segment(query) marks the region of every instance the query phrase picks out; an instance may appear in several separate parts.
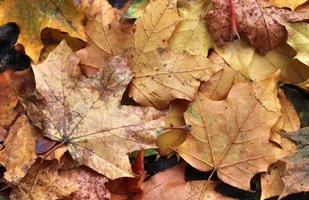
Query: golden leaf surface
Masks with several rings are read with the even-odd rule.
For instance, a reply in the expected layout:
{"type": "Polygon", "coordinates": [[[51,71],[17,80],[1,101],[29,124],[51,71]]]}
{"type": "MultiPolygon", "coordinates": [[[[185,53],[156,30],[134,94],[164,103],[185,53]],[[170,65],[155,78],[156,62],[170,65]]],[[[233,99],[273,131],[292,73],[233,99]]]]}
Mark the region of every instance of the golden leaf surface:
{"type": "Polygon", "coordinates": [[[26,53],[31,57],[34,62],[38,62],[43,46],[41,39],[41,31],[45,28],[51,28],[66,32],[71,36],[85,40],[85,36],[82,24],[83,17],[82,13],[77,10],[71,0],[65,0],[61,1],[57,0],[42,0],[38,1],[24,0],[5,0],[0,2],[0,24],[4,24],[10,22],[14,22],[20,27],[20,34],[18,42],[24,45],[26,53]]]}
{"type": "Polygon", "coordinates": [[[5,171],[4,178],[8,181],[17,184],[27,173],[29,169],[34,163],[37,157],[38,157],[35,151],[35,141],[40,135],[36,129],[31,125],[27,116],[21,115],[16,121],[10,130],[8,136],[3,144],[4,148],[0,152],[0,162],[6,169],[6,173],[5,171]]]}
{"type": "Polygon", "coordinates": [[[308,0],[292,0],[294,1],[288,0],[267,0],[267,2],[273,6],[281,8],[290,8],[294,11],[297,7],[306,2],[308,0]]]}
{"type": "Polygon", "coordinates": [[[195,168],[205,171],[216,170],[219,178],[223,181],[238,188],[246,190],[250,190],[250,180],[255,174],[263,171],[267,171],[268,165],[274,161],[274,155],[275,151],[274,146],[269,143],[269,138],[271,129],[275,124],[280,115],[280,105],[277,96],[276,80],[279,73],[275,73],[271,78],[262,81],[251,83],[238,83],[234,84],[226,99],[219,101],[214,101],[210,99],[201,92],[198,93],[196,99],[189,106],[184,115],[187,124],[192,124],[192,132],[188,136],[185,142],[176,149],[180,156],[195,168]]]}
{"type": "Polygon", "coordinates": [[[213,42],[211,36],[207,30],[206,26],[202,19],[209,9],[210,1],[198,0],[189,1],[185,0],[181,0],[177,2],[179,15],[180,15],[181,19],[169,41],[170,44],[169,47],[173,52],[177,53],[181,53],[186,52],[195,55],[208,56],[208,50],[213,47],[213,42]]]}
{"type": "Polygon", "coordinates": [[[307,80],[309,76],[309,69],[306,65],[302,63],[297,60],[293,59],[294,55],[294,51],[289,46],[285,45],[280,46],[275,49],[264,55],[261,55],[254,51],[254,49],[244,42],[240,41],[235,41],[230,43],[226,43],[223,47],[216,47],[215,50],[232,68],[241,73],[245,76],[255,81],[262,80],[270,77],[273,73],[279,69],[281,70],[280,79],[282,81],[285,83],[300,83],[307,80]]]}
{"type": "Polygon", "coordinates": [[[294,57],[296,58],[300,61],[309,66],[309,24],[304,22],[299,22],[301,23],[284,23],[285,26],[288,32],[288,38],[287,43],[291,46],[297,51],[297,55],[294,57]]]}
{"type": "Polygon", "coordinates": [[[127,35],[120,22],[123,11],[112,7],[107,0],[95,0],[93,1],[83,1],[83,5],[85,14],[87,18],[87,23],[85,29],[86,34],[88,39],[88,43],[86,47],[76,52],[77,56],[81,59],[81,63],[88,66],[99,68],[103,65],[107,58],[113,56],[122,54],[125,50],[124,44],[126,40],[127,35]]]}
{"type": "Polygon", "coordinates": [[[78,65],[78,59],[64,41],[49,55],[44,63],[34,66],[35,77],[39,99],[27,99],[25,103],[31,117],[35,124],[44,130],[44,135],[53,140],[67,144],[69,152],[73,158],[82,164],[86,165],[111,179],[127,176],[133,176],[128,158],[127,153],[143,148],[148,148],[155,147],[155,142],[158,131],[164,124],[161,112],[149,107],[123,106],[120,103],[124,91],[127,85],[131,80],[132,74],[127,65],[126,59],[121,57],[115,57],[110,59],[105,66],[102,66],[96,77],[89,79],[81,75],[78,65]]]}

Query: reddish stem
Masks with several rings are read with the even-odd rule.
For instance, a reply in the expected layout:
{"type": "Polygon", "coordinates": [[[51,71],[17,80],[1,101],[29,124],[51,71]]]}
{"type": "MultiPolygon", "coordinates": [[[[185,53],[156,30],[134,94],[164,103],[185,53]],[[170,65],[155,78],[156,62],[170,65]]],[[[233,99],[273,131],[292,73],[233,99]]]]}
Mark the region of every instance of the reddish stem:
{"type": "Polygon", "coordinates": [[[234,6],[233,0],[229,0],[230,16],[230,21],[231,29],[230,38],[232,42],[235,38],[241,39],[240,38],[238,31],[237,32],[236,18],[234,6]]]}

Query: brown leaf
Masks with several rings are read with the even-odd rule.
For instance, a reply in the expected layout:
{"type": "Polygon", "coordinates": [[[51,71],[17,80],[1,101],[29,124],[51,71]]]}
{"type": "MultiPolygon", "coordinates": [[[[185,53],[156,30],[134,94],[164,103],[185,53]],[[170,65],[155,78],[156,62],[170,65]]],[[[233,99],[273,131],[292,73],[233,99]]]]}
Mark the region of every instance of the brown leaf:
{"type": "Polygon", "coordinates": [[[33,67],[37,86],[38,99],[32,98],[25,99],[25,103],[28,111],[34,123],[39,127],[43,129],[45,136],[53,140],[66,144],[73,159],[80,163],[88,166],[111,179],[115,179],[121,177],[129,177],[133,176],[127,153],[143,148],[150,148],[155,147],[156,136],[164,125],[163,113],[149,107],[124,106],[120,104],[123,93],[127,85],[131,80],[132,74],[127,65],[126,59],[121,57],[116,57],[112,58],[103,66],[95,77],[88,79],[81,75],[78,66],[79,59],[74,54],[64,41],[48,56],[44,63],[33,67]]]}
{"type": "Polygon", "coordinates": [[[275,147],[268,142],[271,129],[275,124],[280,115],[280,105],[277,96],[276,80],[279,73],[275,73],[271,78],[262,81],[251,83],[236,83],[230,91],[226,99],[219,101],[213,101],[201,92],[198,93],[195,101],[190,104],[184,116],[187,124],[192,124],[192,131],[183,144],[176,148],[179,155],[195,168],[205,171],[216,170],[219,178],[225,182],[236,187],[246,190],[250,190],[250,179],[257,173],[267,170],[269,164],[274,161],[275,147]]]}
{"type": "MultiPolygon", "coordinates": [[[[252,46],[262,53],[266,53],[285,41],[287,38],[287,30],[278,22],[284,19],[291,21],[300,21],[309,18],[309,14],[297,13],[283,9],[273,8],[263,8],[260,1],[254,0],[233,0],[236,19],[237,29],[240,35],[247,37],[252,46]]],[[[231,40],[230,17],[230,11],[228,1],[222,0],[213,0],[214,5],[214,9],[206,15],[206,23],[216,43],[221,46],[226,42],[231,40]]]]}
{"type": "Polygon", "coordinates": [[[4,177],[7,181],[17,184],[27,173],[29,169],[34,163],[37,157],[35,150],[35,141],[40,135],[36,129],[29,123],[29,119],[25,115],[21,115],[17,120],[11,128],[9,132],[8,136],[4,143],[4,148],[0,152],[0,161],[2,165],[6,168],[6,171],[4,177]]]}
{"type": "MultiPolygon", "coordinates": [[[[152,177],[147,181],[143,184],[144,194],[145,192],[144,200],[149,200],[158,199],[162,200],[179,199],[193,200],[200,199],[200,197],[206,181],[195,181],[185,182],[185,176],[184,178],[185,168],[185,164],[180,164],[159,173],[152,177]]],[[[210,181],[204,196],[203,200],[213,200],[217,199],[224,200],[232,200],[233,198],[223,196],[215,191],[215,186],[219,183],[216,181],[210,181]]]]}
{"type": "Polygon", "coordinates": [[[289,194],[301,192],[305,192],[309,191],[309,175],[308,177],[309,162],[308,155],[309,147],[308,143],[309,139],[309,131],[308,127],[299,130],[298,132],[289,134],[284,134],[284,136],[290,139],[297,145],[297,149],[296,153],[292,156],[283,159],[286,163],[286,168],[284,172],[282,177],[284,184],[284,188],[283,192],[280,197],[281,199],[289,194]]]}

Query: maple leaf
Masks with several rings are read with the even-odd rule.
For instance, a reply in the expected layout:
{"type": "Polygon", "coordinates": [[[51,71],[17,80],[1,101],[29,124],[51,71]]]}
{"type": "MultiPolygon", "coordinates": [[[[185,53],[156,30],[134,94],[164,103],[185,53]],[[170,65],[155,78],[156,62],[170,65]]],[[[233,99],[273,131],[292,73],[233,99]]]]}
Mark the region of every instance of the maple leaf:
{"type": "Polygon", "coordinates": [[[30,124],[29,120],[26,115],[21,115],[16,121],[10,130],[8,136],[3,144],[4,148],[0,152],[0,162],[6,169],[4,177],[7,181],[17,184],[27,173],[29,169],[34,163],[37,157],[38,157],[36,153],[34,148],[35,144],[35,140],[39,137],[39,132],[30,124]]]}
{"type": "Polygon", "coordinates": [[[17,200],[30,199],[38,200],[45,199],[68,199],[73,200],[86,199],[99,200],[107,198],[110,198],[110,192],[105,188],[105,184],[109,180],[104,176],[84,166],[76,168],[71,158],[66,154],[59,163],[52,161],[44,161],[41,166],[38,161],[31,169],[29,173],[22,180],[20,184],[13,187],[13,190],[10,196],[11,199],[19,199],[17,200]],[[33,184],[33,179],[37,180],[35,184],[33,184]]]}
{"type": "MultiPolygon", "coordinates": [[[[249,40],[252,46],[262,53],[266,53],[283,42],[287,40],[287,32],[282,24],[280,24],[281,20],[285,19],[289,21],[301,21],[309,18],[308,14],[296,13],[283,9],[273,8],[263,8],[260,1],[252,0],[234,0],[233,2],[236,20],[237,30],[240,36],[246,36],[249,40]]],[[[210,32],[212,35],[217,45],[221,46],[230,39],[231,32],[230,27],[229,5],[227,1],[223,0],[212,0],[214,7],[206,16],[206,22],[210,32]]]]}
{"type": "Polygon", "coordinates": [[[123,27],[123,25],[119,22],[124,11],[114,8],[109,4],[107,0],[97,0],[93,1],[83,1],[83,5],[85,14],[88,20],[86,25],[85,30],[88,40],[87,46],[84,48],[76,52],[76,54],[81,60],[81,64],[93,67],[98,69],[103,65],[107,58],[116,55],[120,55],[125,52],[126,49],[124,44],[130,34],[127,34],[123,27]]]}
{"type": "Polygon", "coordinates": [[[274,161],[274,147],[268,142],[271,129],[275,124],[281,114],[279,101],[277,97],[276,80],[278,72],[270,78],[259,82],[249,83],[238,83],[234,84],[226,99],[219,101],[214,101],[210,99],[201,92],[198,93],[196,99],[189,106],[184,115],[187,124],[192,124],[192,132],[188,136],[185,142],[176,149],[180,156],[197,169],[205,171],[216,170],[219,178],[229,184],[244,190],[250,190],[250,180],[257,172],[267,171],[268,165],[274,161]]]}
{"type": "Polygon", "coordinates": [[[309,68],[304,64],[293,58],[295,54],[292,48],[287,45],[282,45],[264,55],[258,54],[254,49],[244,42],[240,41],[235,41],[231,43],[227,43],[221,47],[215,47],[215,51],[235,70],[238,71],[245,76],[255,81],[261,80],[265,79],[269,77],[276,71],[280,69],[281,72],[280,77],[280,81],[287,83],[293,83],[291,84],[301,83],[307,80],[309,76],[309,68]]]}
{"type": "MultiPolygon", "coordinates": [[[[159,200],[180,199],[193,200],[197,199],[201,194],[203,190],[203,187],[206,181],[194,181],[186,182],[184,174],[185,172],[185,165],[186,164],[182,163],[157,174],[152,177],[143,184],[144,194],[145,192],[144,199],[146,200],[161,199],[159,200]]],[[[210,183],[203,200],[209,199],[210,200],[215,199],[226,200],[230,200],[235,199],[228,197],[224,196],[217,192],[216,192],[215,188],[219,181],[210,181],[210,183]]]]}
{"type": "Polygon", "coordinates": [[[294,1],[286,0],[268,0],[267,3],[273,6],[281,8],[290,8],[294,11],[297,7],[306,2],[308,0],[292,0],[294,1]]]}
{"type": "Polygon", "coordinates": [[[43,45],[40,39],[41,37],[41,31],[45,28],[50,28],[57,29],[64,32],[68,32],[72,37],[76,37],[85,40],[85,35],[83,29],[82,23],[83,17],[82,13],[77,11],[73,5],[72,1],[68,0],[61,1],[55,0],[44,0],[40,1],[22,0],[5,0],[0,2],[0,24],[4,24],[8,22],[15,22],[19,26],[20,30],[20,36],[17,42],[24,45],[26,53],[31,57],[34,62],[38,62],[43,45]]]}
{"type": "Polygon", "coordinates": [[[173,52],[177,53],[181,53],[185,52],[189,53],[193,55],[199,55],[206,56],[208,55],[208,51],[213,45],[212,39],[208,31],[202,18],[206,14],[210,7],[210,1],[199,0],[189,1],[183,0],[177,1],[179,15],[181,19],[169,41],[169,47],[173,52]]]}
{"type": "Polygon", "coordinates": [[[87,79],[81,75],[77,64],[79,60],[65,42],[63,41],[49,56],[44,63],[37,65],[33,67],[35,78],[40,99],[26,98],[25,103],[29,114],[36,125],[44,130],[44,135],[51,139],[67,145],[70,153],[74,159],[111,179],[126,176],[133,176],[128,158],[127,153],[143,148],[148,148],[155,147],[155,140],[159,130],[163,125],[162,113],[150,107],[145,108],[132,106],[123,106],[119,104],[125,89],[132,77],[132,73],[127,66],[126,59],[119,57],[115,57],[109,60],[106,65],[101,68],[96,77],[91,79],[87,79]]]}
{"type": "Polygon", "coordinates": [[[289,194],[293,193],[297,193],[303,191],[309,191],[308,172],[309,161],[308,158],[308,141],[309,131],[307,127],[301,129],[297,132],[291,133],[287,133],[283,134],[283,136],[293,141],[297,146],[297,150],[294,155],[293,155],[282,160],[286,163],[285,171],[282,175],[282,179],[284,183],[284,189],[280,197],[281,198],[289,194]]]}
{"type": "Polygon", "coordinates": [[[309,46],[308,48],[309,40],[309,26],[306,22],[303,22],[299,23],[284,23],[285,26],[288,31],[288,38],[287,43],[291,46],[297,51],[297,55],[294,57],[296,58],[308,66],[309,66],[309,46]]]}

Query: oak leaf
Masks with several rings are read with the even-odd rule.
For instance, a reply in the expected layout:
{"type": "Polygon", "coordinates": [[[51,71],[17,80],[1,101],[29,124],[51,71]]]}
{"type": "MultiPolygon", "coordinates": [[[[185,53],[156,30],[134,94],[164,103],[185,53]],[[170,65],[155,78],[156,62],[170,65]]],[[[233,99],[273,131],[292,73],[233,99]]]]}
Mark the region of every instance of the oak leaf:
{"type": "Polygon", "coordinates": [[[94,78],[88,79],[81,75],[78,65],[78,59],[64,41],[48,56],[44,63],[37,65],[33,67],[37,88],[38,97],[25,99],[24,103],[35,125],[43,129],[45,136],[53,140],[67,145],[69,151],[72,157],[80,163],[86,165],[111,179],[127,176],[133,176],[128,158],[127,153],[143,148],[148,148],[155,147],[155,141],[157,135],[163,126],[163,122],[162,113],[152,108],[148,107],[125,106],[120,104],[123,93],[127,85],[131,80],[132,74],[127,65],[126,59],[121,57],[115,57],[110,59],[100,70],[94,78]]]}
{"type": "MultiPolygon", "coordinates": [[[[282,20],[295,21],[301,21],[309,18],[309,14],[299,13],[295,13],[291,11],[272,7],[270,8],[264,8],[261,3],[261,1],[255,0],[233,0],[234,10],[236,19],[237,30],[240,36],[245,36],[249,40],[251,45],[261,53],[267,53],[275,47],[284,42],[287,38],[287,32],[283,25],[279,24],[282,20]]],[[[212,35],[216,44],[220,46],[232,39],[231,36],[230,12],[229,1],[221,0],[213,0],[213,10],[206,15],[206,22],[210,32],[212,35]]]]}
{"type": "Polygon", "coordinates": [[[181,19],[169,41],[169,47],[173,52],[177,53],[181,53],[186,52],[193,55],[197,55],[206,56],[208,55],[208,51],[213,45],[212,39],[202,18],[207,13],[210,8],[210,0],[205,1],[201,0],[188,1],[184,0],[177,1],[179,15],[181,19]]]}
{"type": "Polygon", "coordinates": [[[262,81],[251,83],[238,83],[234,84],[226,99],[219,101],[214,101],[208,98],[202,91],[198,93],[196,99],[189,106],[184,115],[187,124],[192,124],[192,132],[188,136],[185,142],[176,149],[180,156],[195,168],[204,171],[216,170],[219,178],[223,181],[238,188],[246,190],[250,190],[250,180],[255,174],[263,171],[267,171],[268,165],[274,161],[275,149],[273,145],[269,143],[269,138],[271,129],[275,124],[280,115],[280,105],[277,96],[276,81],[278,72],[270,78],[262,81]]]}
{"type": "MultiPolygon", "coordinates": [[[[186,182],[184,174],[185,172],[185,165],[182,163],[157,174],[152,177],[143,184],[144,194],[145,192],[144,199],[146,200],[159,199],[163,200],[176,199],[180,199],[193,200],[200,199],[201,194],[206,181],[194,181],[186,182]]],[[[231,200],[235,198],[226,197],[217,192],[216,192],[215,188],[219,181],[210,181],[209,185],[202,200],[212,200],[216,199],[225,200],[231,200]]]]}
{"type": "Polygon", "coordinates": [[[30,168],[34,163],[38,156],[35,151],[35,143],[36,139],[40,136],[39,132],[31,125],[27,116],[21,115],[10,129],[8,136],[3,144],[4,148],[0,152],[0,162],[6,169],[6,173],[5,171],[4,178],[8,181],[17,184],[27,173],[30,168]]]}
{"type": "Polygon", "coordinates": [[[82,24],[83,17],[82,13],[78,11],[70,0],[59,1],[57,0],[44,0],[40,1],[22,0],[5,0],[0,2],[0,24],[4,24],[8,22],[15,22],[19,26],[20,30],[20,34],[18,42],[24,45],[26,53],[31,57],[34,62],[38,62],[43,45],[40,38],[41,36],[41,31],[45,28],[50,28],[57,29],[64,32],[68,32],[72,37],[76,37],[85,40],[85,36],[82,24]]]}

